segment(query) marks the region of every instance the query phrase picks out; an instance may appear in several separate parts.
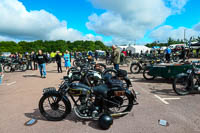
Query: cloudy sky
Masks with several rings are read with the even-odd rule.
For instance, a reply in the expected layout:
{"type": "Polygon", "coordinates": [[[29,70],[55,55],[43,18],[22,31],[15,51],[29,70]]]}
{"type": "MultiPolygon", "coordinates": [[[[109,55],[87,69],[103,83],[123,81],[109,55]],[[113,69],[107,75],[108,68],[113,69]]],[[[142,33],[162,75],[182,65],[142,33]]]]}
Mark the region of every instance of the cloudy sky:
{"type": "Polygon", "coordinates": [[[107,44],[115,44],[134,43],[135,41],[139,44],[143,44],[147,42],[158,41],[165,42],[170,37],[177,39],[183,39],[184,35],[184,30],[186,30],[186,37],[189,38],[192,36],[200,36],[200,7],[199,9],[200,1],[198,0],[0,0],[0,41],[4,40],[6,41],[10,40],[17,41],[26,40],[30,41],[35,40],[68,40],[72,41],[77,40],[101,40],[107,44]]]}

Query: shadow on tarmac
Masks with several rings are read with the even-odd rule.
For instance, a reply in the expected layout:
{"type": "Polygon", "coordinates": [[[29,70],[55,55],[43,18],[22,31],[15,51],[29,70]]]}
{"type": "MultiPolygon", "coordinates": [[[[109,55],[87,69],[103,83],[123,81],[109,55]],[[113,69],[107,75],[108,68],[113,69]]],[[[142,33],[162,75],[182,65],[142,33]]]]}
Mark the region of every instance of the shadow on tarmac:
{"type": "Polygon", "coordinates": [[[37,78],[41,78],[41,76],[37,75],[23,75],[24,78],[29,78],[33,77],[37,78]]]}
{"type": "MultiPolygon", "coordinates": [[[[98,121],[88,120],[81,119],[77,117],[73,111],[68,115],[67,116],[64,120],[64,121],[67,120],[71,122],[77,123],[80,122],[84,125],[89,126],[92,128],[96,129],[97,130],[102,130],[98,125],[98,121]]],[[[41,114],[39,110],[40,109],[34,109],[34,112],[32,113],[24,113],[25,116],[30,119],[42,120],[43,121],[49,121],[45,119],[41,114]]],[[[51,122],[50,120],[49,122],[51,122]]]]}

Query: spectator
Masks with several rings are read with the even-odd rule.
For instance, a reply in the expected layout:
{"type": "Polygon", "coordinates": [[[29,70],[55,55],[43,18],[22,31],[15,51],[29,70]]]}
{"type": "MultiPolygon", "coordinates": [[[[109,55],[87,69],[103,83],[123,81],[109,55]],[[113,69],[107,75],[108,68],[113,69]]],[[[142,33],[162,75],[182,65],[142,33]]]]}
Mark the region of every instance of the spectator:
{"type": "Polygon", "coordinates": [[[67,72],[68,70],[71,66],[70,60],[70,56],[69,51],[66,50],[66,54],[65,52],[64,57],[66,70],[67,72]]]}
{"type": "Polygon", "coordinates": [[[117,70],[119,70],[120,58],[120,49],[118,48],[114,45],[112,47],[113,52],[112,55],[112,60],[114,64],[114,68],[117,70]]]}
{"type": "Polygon", "coordinates": [[[43,54],[42,50],[40,50],[39,49],[38,54],[36,57],[38,64],[38,65],[40,72],[41,78],[46,78],[46,67],[47,59],[46,55],[43,54]]]}
{"type": "Polygon", "coordinates": [[[31,57],[27,52],[25,56],[28,62],[27,66],[27,70],[32,70],[32,64],[31,57]]]}
{"type": "Polygon", "coordinates": [[[165,51],[166,55],[166,60],[169,64],[170,60],[171,50],[168,46],[165,51]]]}
{"type": "Polygon", "coordinates": [[[32,50],[32,55],[31,53],[33,60],[33,64],[34,70],[37,70],[38,69],[37,60],[37,54],[33,51],[32,50]]]}
{"type": "Polygon", "coordinates": [[[127,55],[127,51],[126,53],[125,47],[122,52],[126,57],[127,55]]]}
{"type": "Polygon", "coordinates": [[[58,73],[62,73],[61,59],[61,57],[59,53],[61,52],[57,51],[56,53],[55,60],[56,58],[57,68],[58,73]]]}

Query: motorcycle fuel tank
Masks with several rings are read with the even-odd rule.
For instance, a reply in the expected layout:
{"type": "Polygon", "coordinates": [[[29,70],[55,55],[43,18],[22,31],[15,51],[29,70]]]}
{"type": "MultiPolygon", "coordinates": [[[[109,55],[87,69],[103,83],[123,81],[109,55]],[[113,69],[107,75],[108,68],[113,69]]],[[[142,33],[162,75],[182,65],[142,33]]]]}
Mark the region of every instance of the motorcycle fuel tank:
{"type": "Polygon", "coordinates": [[[91,88],[83,84],[79,83],[75,83],[73,84],[72,84],[69,90],[69,94],[75,96],[86,95],[90,94],[90,92],[91,88]]]}

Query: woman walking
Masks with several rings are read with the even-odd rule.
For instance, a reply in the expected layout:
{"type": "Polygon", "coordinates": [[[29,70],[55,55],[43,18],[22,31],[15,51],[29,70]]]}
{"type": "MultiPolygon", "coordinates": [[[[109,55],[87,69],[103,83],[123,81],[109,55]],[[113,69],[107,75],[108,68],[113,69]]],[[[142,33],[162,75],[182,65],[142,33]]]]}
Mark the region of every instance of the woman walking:
{"type": "Polygon", "coordinates": [[[65,52],[64,57],[65,62],[66,72],[68,71],[68,70],[71,66],[70,60],[70,56],[69,51],[66,50],[66,54],[65,52]]]}

